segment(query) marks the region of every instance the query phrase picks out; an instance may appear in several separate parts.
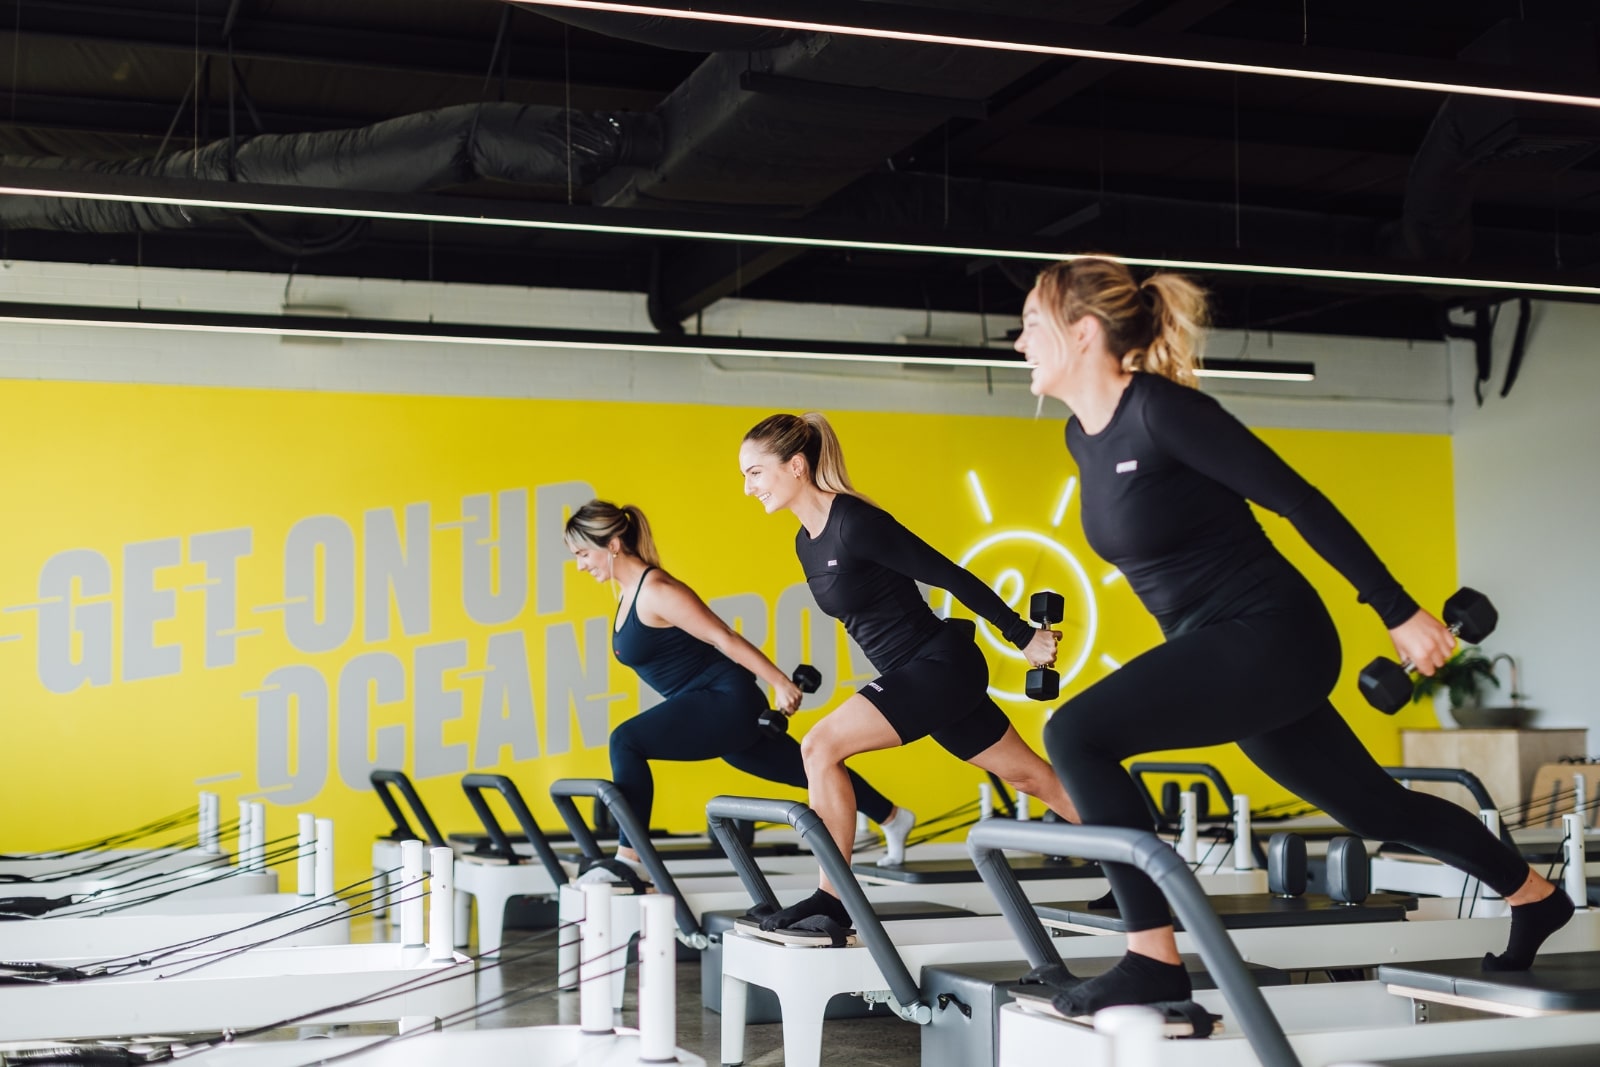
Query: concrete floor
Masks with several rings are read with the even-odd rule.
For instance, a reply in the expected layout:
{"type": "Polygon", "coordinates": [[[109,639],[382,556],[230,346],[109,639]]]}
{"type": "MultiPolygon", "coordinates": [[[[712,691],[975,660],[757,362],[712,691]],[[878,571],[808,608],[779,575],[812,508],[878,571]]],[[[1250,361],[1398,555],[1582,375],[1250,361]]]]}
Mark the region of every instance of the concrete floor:
{"type": "MultiPolygon", "coordinates": [[[[485,961],[477,978],[480,1004],[503,994],[510,999],[528,999],[483,1017],[477,1024],[485,1028],[578,1022],[578,994],[553,991],[556,968],[554,934],[542,937],[538,931],[507,930],[508,945],[499,964],[485,961]]],[[[920,1062],[920,1029],[885,1012],[881,1018],[828,1021],[824,1034],[823,1064],[859,1067],[915,1067],[920,1062]]],[[[678,963],[678,1046],[702,1056],[710,1064],[720,1064],[720,1015],[701,1007],[699,961],[678,963]]],[[[783,1063],[781,1024],[751,1024],[747,1029],[745,1063],[751,1067],[767,1067],[783,1063]]],[[[635,981],[630,973],[619,1025],[635,1024],[635,981]]]]}

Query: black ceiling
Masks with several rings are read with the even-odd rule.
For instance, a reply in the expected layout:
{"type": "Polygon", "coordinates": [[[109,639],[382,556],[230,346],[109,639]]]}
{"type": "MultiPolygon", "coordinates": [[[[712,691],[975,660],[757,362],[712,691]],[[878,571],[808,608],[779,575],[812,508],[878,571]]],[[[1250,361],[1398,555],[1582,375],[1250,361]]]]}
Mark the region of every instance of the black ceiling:
{"type": "MultiPolygon", "coordinates": [[[[771,218],[792,229],[988,247],[1054,247],[1141,256],[1600,284],[1600,109],[1527,105],[1407,90],[620,17],[489,0],[8,0],[0,3],[0,144],[6,168],[97,168],[153,188],[193,172],[202,147],[240,174],[250,139],[298,167],[331,142],[263,137],[347,130],[463,104],[536,104],[550,140],[505,133],[550,158],[473,169],[465,143],[500,128],[473,108],[430,121],[428,139],[341,143],[368,158],[358,166],[312,160],[302,177],[245,180],[365,188],[391,197],[566,205],[615,221],[646,210],[714,225],[719,212],[749,228],[771,218]],[[596,113],[622,116],[629,141],[619,148],[596,113]],[[167,155],[161,173],[125,162],[167,155]],[[580,165],[569,173],[565,144],[579,144],[580,165]]],[[[5,257],[650,291],[657,325],[669,329],[725,295],[1016,314],[1031,267],[1022,262],[411,223],[200,214],[111,222],[21,220],[0,203],[5,257]]],[[[1600,94],[1594,0],[950,0],[781,3],[723,0],[720,8],[875,25],[981,28],[1133,50],[1600,94]]],[[[1221,325],[1322,333],[1437,338],[1444,307],[1491,296],[1473,288],[1320,281],[1210,272],[1221,325]]]]}

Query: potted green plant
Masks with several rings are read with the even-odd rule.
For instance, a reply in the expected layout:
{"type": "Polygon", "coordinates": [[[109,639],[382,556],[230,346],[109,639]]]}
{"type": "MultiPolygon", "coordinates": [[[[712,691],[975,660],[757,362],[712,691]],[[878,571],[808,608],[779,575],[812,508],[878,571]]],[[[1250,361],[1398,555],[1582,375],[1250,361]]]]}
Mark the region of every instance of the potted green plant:
{"type": "Polygon", "coordinates": [[[1432,676],[1416,675],[1412,700],[1435,699],[1436,704],[1447,694],[1451,716],[1462,726],[1472,725],[1471,712],[1482,706],[1482,699],[1490,687],[1499,688],[1499,682],[1494,672],[1492,661],[1476,646],[1466,646],[1457,651],[1432,676]]]}

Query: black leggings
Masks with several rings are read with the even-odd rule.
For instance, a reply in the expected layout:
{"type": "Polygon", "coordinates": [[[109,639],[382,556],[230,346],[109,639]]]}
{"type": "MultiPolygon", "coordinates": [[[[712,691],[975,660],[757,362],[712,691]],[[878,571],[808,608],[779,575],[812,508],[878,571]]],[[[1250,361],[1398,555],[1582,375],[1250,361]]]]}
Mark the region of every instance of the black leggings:
{"type": "MultiPolygon", "coordinates": [[[[1144,752],[1215,745],[1232,741],[1266,774],[1361,837],[1403,843],[1471,874],[1505,897],[1524,885],[1528,865],[1468,811],[1448,801],[1404,788],[1382,770],[1327,699],[1340,671],[1338,634],[1313,590],[1287,584],[1272,594],[1272,610],[1254,612],[1178,634],[1063,704],[1046,725],[1043,736],[1051,761],[1086,823],[1150,830],[1149,809],[1120,762],[1144,752]]],[[[1171,922],[1163,895],[1147,877],[1130,866],[1107,865],[1107,874],[1129,931],[1159,928],[1171,922]]]]}
{"type": "MultiPolygon", "coordinates": [[[[768,706],[765,694],[748,674],[728,672],[704,687],[683,691],[618,726],[610,736],[610,756],[613,779],[642,823],[648,827],[653,806],[654,782],[648,760],[695,761],[720,758],[737,769],[763,779],[800,788],[808,786],[799,743],[792,736],[772,737],[758,727],[757,717],[768,706]]],[[[880,825],[893,812],[893,804],[854,771],[849,771],[859,810],[880,825]]]]}

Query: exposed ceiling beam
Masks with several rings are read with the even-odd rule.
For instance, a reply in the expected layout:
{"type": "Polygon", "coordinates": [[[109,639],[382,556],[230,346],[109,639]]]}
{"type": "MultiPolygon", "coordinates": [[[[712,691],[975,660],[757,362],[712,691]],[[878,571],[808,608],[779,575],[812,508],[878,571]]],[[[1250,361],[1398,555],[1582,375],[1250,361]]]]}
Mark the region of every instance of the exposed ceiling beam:
{"type": "MultiPolygon", "coordinates": [[[[487,33],[483,39],[276,21],[257,17],[238,18],[232,35],[235,60],[388,71],[423,77],[483,80],[488,69],[493,37],[487,33]]],[[[179,14],[67,0],[22,4],[17,0],[0,0],[0,42],[9,54],[13,28],[20,25],[21,38],[134,49],[227,57],[222,16],[179,14]]],[[[576,92],[600,88],[645,91],[654,99],[673,86],[698,59],[694,55],[640,49],[621,63],[616,53],[580,47],[571,49],[513,41],[506,78],[521,93],[564,87],[562,70],[570,68],[576,92]]]]}
{"type": "MultiPolygon", "coordinates": [[[[1022,93],[995,110],[985,123],[973,126],[952,138],[949,147],[952,158],[964,158],[1030,124],[1068,99],[1081,93],[1118,69],[1117,64],[1101,61],[1076,61],[1044,82],[1022,93]]],[[[1179,0],[1155,14],[1143,26],[1148,29],[1163,31],[1184,31],[1229,5],[1233,0],[1179,0]]]]}

